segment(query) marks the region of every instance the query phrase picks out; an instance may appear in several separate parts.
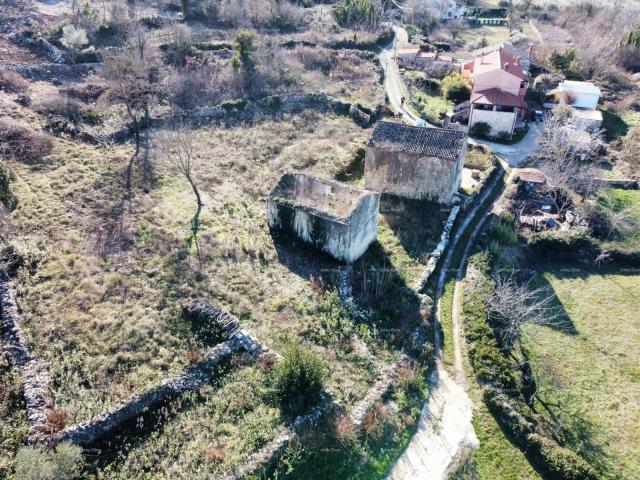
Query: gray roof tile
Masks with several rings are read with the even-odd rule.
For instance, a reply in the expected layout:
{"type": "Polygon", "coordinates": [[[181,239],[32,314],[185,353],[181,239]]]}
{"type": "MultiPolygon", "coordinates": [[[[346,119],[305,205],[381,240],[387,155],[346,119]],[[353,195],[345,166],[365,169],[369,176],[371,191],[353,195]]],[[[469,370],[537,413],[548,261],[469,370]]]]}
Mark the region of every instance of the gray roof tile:
{"type": "Polygon", "coordinates": [[[373,133],[369,141],[368,146],[394,152],[405,152],[431,156],[449,160],[457,159],[466,141],[466,134],[459,131],[438,128],[418,127],[392,122],[380,121],[376,125],[373,133]]]}

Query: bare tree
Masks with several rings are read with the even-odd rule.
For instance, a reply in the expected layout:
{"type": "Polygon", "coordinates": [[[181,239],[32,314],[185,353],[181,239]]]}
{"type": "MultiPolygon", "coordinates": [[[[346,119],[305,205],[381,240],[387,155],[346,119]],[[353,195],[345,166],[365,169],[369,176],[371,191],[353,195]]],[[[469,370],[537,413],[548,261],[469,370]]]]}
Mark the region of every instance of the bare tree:
{"type": "Polygon", "coordinates": [[[199,226],[199,218],[203,205],[201,195],[194,177],[194,167],[197,161],[195,133],[191,126],[183,123],[176,123],[163,130],[160,139],[160,145],[167,159],[172,167],[185,178],[191,187],[196,200],[196,211],[191,221],[191,235],[189,240],[189,244],[195,242],[198,258],[200,258],[197,237],[199,226]]]}
{"type": "Polygon", "coordinates": [[[581,129],[572,118],[564,118],[560,115],[548,115],[544,121],[544,129],[533,156],[538,163],[541,171],[545,174],[546,182],[540,193],[551,200],[559,213],[564,213],[571,204],[573,194],[579,194],[584,199],[593,194],[597,187],[594,168],[590,161],[597,156],[601,148],[601,131],[589,132],[581,129]]]}
{"type": "Polygon", "coordinates": [[[535,286],[531,279],[526,282],[518,282],[515,273],[511,271],[498,275],[495,281],[495,288],[493,294],[488,301],[491,322],[495,326],[503,346],[510,349],[518,342],[522,335],[529,334],[521,328],[527,323],[535,325],[545,325],[562,330],[571,331],[571,321],[563,314],[562,309],[556,304],[554,292],[547,286],[535,286]]]}
{"type": "Polygon", "coordinates": [[[123,103],[134,130],[136,143],[135,155],[139,154],[140,144],[140,120],[143,113],[148,120],[150,104],[154,101],[158,92],[159,81],[158,76],[158,70],[151,60],[138,58],[138,54],[132,49],[126,49],[122,52],[105,55],[102,76],[107,80],[109,85],[108,95],[111,100],[123,103]]]}

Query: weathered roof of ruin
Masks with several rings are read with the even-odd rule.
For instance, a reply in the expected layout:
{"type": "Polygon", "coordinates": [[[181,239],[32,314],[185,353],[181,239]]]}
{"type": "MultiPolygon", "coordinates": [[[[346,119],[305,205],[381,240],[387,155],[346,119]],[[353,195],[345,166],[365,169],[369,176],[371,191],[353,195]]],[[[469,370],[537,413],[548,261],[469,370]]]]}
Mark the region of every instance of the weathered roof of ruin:
{"type": "Polygon", "coordinates": [[[389,151],[406,152],[435,157],[450,160],[456,160],[464,147],[466,140],[466,134],[462,132],[448,129],[412,126],[400,123],[381,121],[378,122],[368,143],[369,146],[389,151]]]}
{"type": "Polygon", "coordinates": [[[306,211],[313,215],[333,220],[342,223],[347,223],[353,213],[363,201],[367,197],[380,195],[375,192],[355,188],[340,182],[303,173],[288,173],[283,175],[269,196],[270,201],[280,204],[287,204],[294,208],[306,211]]]}

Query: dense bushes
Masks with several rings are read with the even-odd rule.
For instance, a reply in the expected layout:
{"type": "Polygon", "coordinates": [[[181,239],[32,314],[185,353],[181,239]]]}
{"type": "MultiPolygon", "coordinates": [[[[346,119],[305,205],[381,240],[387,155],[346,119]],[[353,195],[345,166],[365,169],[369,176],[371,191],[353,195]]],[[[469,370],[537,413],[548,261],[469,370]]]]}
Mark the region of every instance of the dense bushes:
{"type": "Polygon", "coordinates": [[[15,176],[11,170],[7,166],[4,162],[0,161],[0,201],[8,211],[13,211],[16,207],[18,202],[11,188],[11,182],[14,180],[15,176]]]}
{"type": "Polygon", "coordinates": [[[71,480],[81,478],[83,467],[82,451],[79,446],[63,443],[57,446],[54,450],[46,451],[39,448],[29,447],[24,447],[19,450],[17,454],[16,478],[23,480],[71,480]]]}
{"type": "Polygon", "coordinates": [[[514,228],[512,222],[511,224],[501,219],[492,223],[490,229],[490,235],[495,239],[501,243],[505,245],[515,245],[517,242],[517,233],[514,228]]]}
{"type": "Polygon", "coordinates": [[[345,0],[340,4],[335,6],[333,10],[333,14],[338,24],[343,27],[371,27],[377,25],[379,21],[379,15],[371,0],[345,0]]]}
{"type": "Polygon", "coordinates": [[[536,254],[544,258],[567,259],[574,259],[579,254],[581,250],[592,249],[594,246],[590,237],[585,229],[573,229],[569,230],[549,230],[540,232],[533,234],[528,237],[528,244],[536,254]]]}
{"type": "Polygon", "coordinates": [[[315,355],[297,344],[291,344],[285,348],[282,359],[276,364],[270,374],[270,382],[274,398],[287,413],[295,415],[302,413],[319,401],[326,374],[325,364],[315,355]]]}
{"type": "Polygon", "coordinates": [[[493,388],[487,388],[484,392],[484,399],[489,409],[499,422],[509,433],[516,442],[547,475],[549,479],[560,480],[595,480],[597,476],[594,470],[587,462],[574,452],[561,446],[554,440],[539,433],[534,422],[530,421],[517,409],[517,402],[493,388]]]}
{"type": "Polygon", "coordinates": [[[474,137],[483,138],[488,137],[491,133],[492,128],[488,123],[484,122],[476,122],[471,126],[469,130],[469,134],[474,137]]]}
{"type": "Polygon", "coordinates": [[[442,85],[442,93],[444,98],[458,104],[470,99],[471,92],[471,88],[468,82],[462,78],[461,74],[454,74],[444,78],[442,85]]]}
{"type": "Polygon", "coordinates": [[[517,389],[517,379],[514,373],[516,367],[502,351],[499,347],[493,331],[487,322],[488,310],[486,303],[493,290],[493,286],[486,273],[488,262],[488,257],[486,253],[474,255],[469,261],[475,268],[478,274],[473,276],[468,285],[463,308],[465,334],[468,344],[468,353],[471,365],[478,380],[484,383],[494,384],[505,389],[517,389]]]}
{"type": "Polygon", "coordinates": [[[34,162],[51,153],[53,146],[53,139],[48,135],[37,132],[24,127],[8,118],[0,119],[0,153],[6,157],[25,162],[34,162]]]}

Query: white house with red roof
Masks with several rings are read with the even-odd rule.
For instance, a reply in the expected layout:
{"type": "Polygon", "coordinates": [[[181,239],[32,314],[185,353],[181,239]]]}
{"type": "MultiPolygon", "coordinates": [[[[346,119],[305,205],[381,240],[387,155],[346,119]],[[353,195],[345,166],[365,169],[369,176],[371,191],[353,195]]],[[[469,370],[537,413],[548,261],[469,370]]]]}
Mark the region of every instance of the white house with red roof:
{"type": "Polygon", "coordinates": [[[463,66],[462,76],[472,84],[472,92],[470,101],[469,122],[469,128],[478,123],[483,122],[488,124],[491,128],[490,136],[498,136],[503,134],[511,136],[517,125],[524,120],[527,109],[525,96],[529,81],[529,77],[520,64],[519,58],[513,55],[506,49],[501,47],[491,52],[481,54],[463,66]]]}

